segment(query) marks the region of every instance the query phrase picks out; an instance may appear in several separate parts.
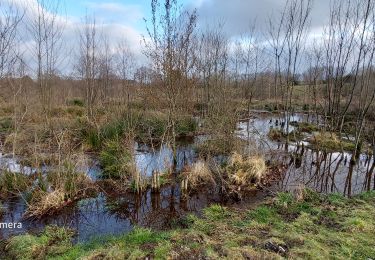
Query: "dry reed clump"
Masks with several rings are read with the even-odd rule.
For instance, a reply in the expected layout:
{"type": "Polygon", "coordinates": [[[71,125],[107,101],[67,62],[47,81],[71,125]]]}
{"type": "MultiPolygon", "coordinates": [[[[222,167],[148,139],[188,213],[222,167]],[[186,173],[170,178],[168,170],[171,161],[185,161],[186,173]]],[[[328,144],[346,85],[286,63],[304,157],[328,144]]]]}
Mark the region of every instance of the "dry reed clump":
{"type": "Polygon", "coordinates": [[[186,184],[188,188],[193,190],[196,189],[201,186],[206,185],[215,185],[215,180],[212,172],[206,162],[201,161],[199,161],[193,164],[184,171],[183,175],[185,178],[186,184]]]}
{"type": "Polygon", "coordinates": [[[34,195],[30,204],[25,214],[25,217],[39,217],[47,214],[57,210],[63,207],[63,205],[67,203],[65,200],[65,193],[62,189],[58,189],[51,192],[46,192],[42,191],[34,192],[34,195]]]}
{"type": "Polygon", "coordinates": [[[230,158],[229,163],[226,169],[230,179],[232,180],[235,185],[243,186],[248,185],[254,183],[258,183],[265,174],[267,169],[266,166],[265,161],[262,157],[258,156],[246,157],[241,155],[237,153],[233,153],[230,158]]]}
{"type": "Polygon", "coordinates": [[[88,196],[97,190],[93,182],[84,174],[76,174],[73,180],[67,177],[61,176],[59,180],[53,180],[53,191],[46,191],[40,188],[35,189],[32,193],[32,197],[25,215],[26,218],[36,217],[40,217],[52,214],[60,210],[66,206],[71,204],[72,202],[77,201],[88,196]]]}

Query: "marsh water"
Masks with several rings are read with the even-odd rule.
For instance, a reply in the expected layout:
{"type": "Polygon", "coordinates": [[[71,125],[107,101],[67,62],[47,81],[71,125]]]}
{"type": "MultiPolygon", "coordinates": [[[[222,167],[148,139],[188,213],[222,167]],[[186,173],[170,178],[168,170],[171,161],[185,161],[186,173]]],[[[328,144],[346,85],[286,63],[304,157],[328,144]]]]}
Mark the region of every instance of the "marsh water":
{"type": "MultiPolygon", "coordinates": [[[[186,199],[182,198],[180,189],[178,184],[164,187],[160,193],[152,193],[150,189],[141,195],[131,193],[124,195],[113,195],[102,192],[96,197],[82,200],[72,206],[66,208],[59,214],[44,218],[24,220],[23,215],[27,207],[26,203],[22,198],[2,202],[5,212],[0,218],[1,223],[22,222],[22,229],[0,229],[0,240],[16,234],[28,232],[32,233],[41,231],[47,225],[53,224],[73,228],[76,232],[76,242],[85,242],[98,235],[102,236],[120,234],[130,231],[135,225],[160,229],[172,227],[179,224],[181,217],[189,213],[200,214],[203,208],[213,203],[227,203],[213,192],[203,192],[192,195],[186,199]]],[[[301,186],[310,188],[323,193],[341,193],[348,195],[360,193],[368,188],[367,174],[373,162],[373,158],[361,153],[358,163],[354,165],[349,163],[351,154],[347,153],[328,153],[307,148],[309,133],[300,143],[291,143],[287,146],[283,143],[269,140],[267,134],[271,128],[281,128],[286,119],[282,115],[256,111],[252,117],[238,123],[236,134],[248,143],[249,152],[261,152],[267,161],[282,163],[286,170],[282,177],[265,190],[256,192],[237,204],[239,206],[253,204],[263,200],[269,191],[292,191],[301,186]]],[[[154,170],[162,172],[171,167],[173,155],[171,149],[165,146],[155,148],[142,144],[136,144],[134,148],[136,165],[141,174],[150,176],[154,170]]],[[[194,147],[206,137],[198,136],[189,142],[182,143],[178,146],[176,172],[180,171],[185,165],[190,165],[198,159],[194,147]]],[[[21,167],[14,157],[0,156],[0,168],[15,172],[22,172],[26,174],[32,174],[34,170],[28,167],[21,167]]],[[[88,160],[82,169],[90,178],[95,179],[100,175],[101,170],[96,160],[88,160]]],[[[319,123],[319,118],[300,113],[292,116],[289,121],[319,123]]],[[[232,201],[230,206],[236,206],[232,201]]],[[[291,125],[289,131],[294,130],[291,125]]]]}

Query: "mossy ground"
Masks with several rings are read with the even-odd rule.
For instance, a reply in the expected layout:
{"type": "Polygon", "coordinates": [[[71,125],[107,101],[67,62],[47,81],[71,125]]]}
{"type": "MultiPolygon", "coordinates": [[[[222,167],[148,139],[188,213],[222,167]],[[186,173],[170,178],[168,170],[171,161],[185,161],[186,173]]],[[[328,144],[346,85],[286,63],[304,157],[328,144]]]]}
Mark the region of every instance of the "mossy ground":
{"type": "Polygon", "coordinates": [[[130,233],[122,236],[97,239],[89,243],[73,245],[67,243],[68,231],[48,229],[40,236],[24,235],[12,238],[7,245],[5,259],[139,259],[147,257],[158,259],[255,259],[264,258],[276,259],[280,258],[313,259],[368,259],[375,256],[375,192],[368,193],[349,199],[336,195],[322,196],[310,191],[306,190],[296,196],[286,193],[280,193],[273,199],[253,209],[235,209],[214,205],[204,210],[203,217],[189,216],[184,220],[187,228],[183,228],[163,232],[140,228],[136,228],[130,233]]]}

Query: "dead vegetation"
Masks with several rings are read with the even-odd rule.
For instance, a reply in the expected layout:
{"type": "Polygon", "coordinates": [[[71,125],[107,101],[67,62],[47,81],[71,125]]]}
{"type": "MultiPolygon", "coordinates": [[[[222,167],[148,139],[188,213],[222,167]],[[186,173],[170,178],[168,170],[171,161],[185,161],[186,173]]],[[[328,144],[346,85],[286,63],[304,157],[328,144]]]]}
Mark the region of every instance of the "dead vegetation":
{"type": "Polygon", "coordinates": [[[70,206],[74,203],[84,198],[90,197],[96,194],[97,188],[95,184],[89,179],[87,175],[79,173],[74,173],[74,176],[60,176],[54,181],[45,183],[46,187],[40,183],[31,193],[31,198],[28,204],[28,207],[24,215],[25,218],[40,218],[47,215],[52,215],[62,210],[65,206],[70,206]]]}
{"type": "MultiPolygon", "coordinates": [[[[236,135],[238,118],[251,118],[253,107],[282,112],[288,122],[279,129],[274,128],[269,133],[270,139],[286,143],[303,140],[303,133],[314,134],[310,141],[313,148],[326,151],[351,151],[355,158],[361,150],[363,132],[373,133],[373,122],[367,119],[373,114],[375,97],[373,59],[375,51],[375,44],[367,44],[375,38],[374,5],[371,1],[336,1],[325,32],[328,39],[310,50],[305,46],[312,0],[289,0],[276,22],[270,21],[266,40],[252,29],[237,43],[226,35],[222,23],[201,31],[196,30],[198,18],[196,10],[181,9],[177,1],[151,1],[152,13],[143,50],[152,65],[136,67],[134,56],[124,42],[113,42],[119,46],[112,46],[112,41],[95,22],[95,17],[86,16],[77,36],[79,46],[66,74],[61,61],[65,49],[62,40],[64,26],[57,22],[60,1],[36,1],[39,7],[34,17],[23,22],[23,13],[28,12],[9,0],[9,12],[2,13],[7,23],[0,23],[0,42],[8,43],[0,52],[0,60],[7,62],[0,64],[0,151],[11,154],[36,172],[31,176],[10,172],[0,172],[0,197],[28,195],[28,207],[25,217],[36,218],[53,214],[70,205],[97,192],[100,187],[103,191],[145,193],[150,188],[157,194],[167,179],[172,182],[181,181],[181,187],[187,194],[205,189],[214,192],[219,191],[220,195],[241,197],[243,191],[255,189],[269,179],[280,177],[286,166],[267,168],[264,157],[258,155],[250,156],[244,152],[245,142],[236,135]],[[166,175],[156,172],[151,178],[135,167],[134,142],[146,143],[154,152],[164,146],[170,147],[173,159],[166,175]],[[183,173],[176,172],[178,139],[193,138],[199,133],[204,133],[206,139],[197,146],[199,160],[184,169],[183,173]],[[89,154],[100,161],[101,171],[100,181],[95,182],[77,168],[78,158],[81,154],[89,154]],[[289,122],[295,110],[302,110],[310,115],[322,115],[326,132],[315,133],[322,128],[308,123],[289,122]],[[29,64],[22,50],[24,44],[22,34],[28,31],[32,46],[30,55],[34,57],[37,65],[29,64]],[[342,139],[343,126],[349,126],[355,140],[351,142],[342,139]],[[312,61],[302,67],[298,64],[305,60],[312,61]],[[351,28],[344,28],[343,24],[352,24],[351,28]],[[290,132],[289,125],[298,127],[290,132]],[[353,118],[346,117],[355,110],[353,118]],[[347,42],[354,44],[348,49],[347,42]]],[[[220,218],[223,209],[211,208],[213,218],[220,218]]],[[[212,245],[220,256],[232,255],[212,245]]],[[[204,255],[198,250],[191,250],[198,256],[204,255]]],[[[187,257],[191,256],[188,251],[181,254],[187,257]]],[[[119,252],[116,247],[110,257],[119,252]]],[[[197,242],[205,242],[197,235],[197,242]]],[[[92,256],[101,258],[101,253],[92,256]]]]}
{"type": "Polygon", "coordinates": [[[187,183],[184,183],[184,184],[188,190],[196,191],[197,189],[206,187],[211,187],[216,185],[215,176],[214,174],[209,167],[207,163],[208,162],[201,161],[197,161],[199,162],[194,163],[186,168],[183,172],[181,178],[187,183]]]}
{"type": "Polygon", "coordinates": [[[265,161],[262,157],[258,156],[244,156],[235,152],[231,156],[229,160],[228,166],[226,167],[229,177],[235,185],[242,186],[256,185],[263,178],[265,174],[267,169],[265,161]]]}
{"type": "Polygon", "coordinates": [[[181,187],[184,193],[193,193],[199,190],[207,190],[213,193],[215,190],[220,191],[221,196],[232,198],[241,199],[242,193],[257,188],[258,184],[267,183],[266,179],[268,178],[267,174],[271,173],[266,165],[264,158],[261,156],[253,156],[243,155],[237,152],[233,152],[221,165],[214,159],[210,159],[205,161],[199,161],[186,168],[181,175],[182,182],[181,187]]]}

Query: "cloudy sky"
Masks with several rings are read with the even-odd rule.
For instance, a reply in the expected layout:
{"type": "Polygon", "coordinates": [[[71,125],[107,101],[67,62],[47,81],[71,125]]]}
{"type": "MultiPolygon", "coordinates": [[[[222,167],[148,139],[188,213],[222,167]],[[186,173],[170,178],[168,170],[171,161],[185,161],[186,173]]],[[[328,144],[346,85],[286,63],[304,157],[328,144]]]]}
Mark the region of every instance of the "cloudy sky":
{"type": "MultiPolygon", "coordinates": [[[[199,27],[203,27],[207,24],[212,25],[224,21],[225,25],[224,29],[231,38],[247,31],[250,23],[256,21],[257,29],[261,32],[267,30],[267,21],[276,17],[281,12],[286,0],[179,0],[180,4],[189,9],[197,8],[199,18],[199,27]]],[[[79,22],[85,13],[94,14],[100,22],[106,25],[112,25],[113,29],[107,28],[117,36],[122,33],[129,38],[130,43],[134,44],[140,41],[140,35],[145,33],[145,26],[143,18],[149,18],[151,11],[150,4],[150,0],[111,0],[107,1],[93,0],[65,0],[65,6],[67,15],[71,21],[79,22]]],[[[311,17],[311,33],[319,32],[326,22],[327,24],[329,8],[329,0],[315,0],[313,4],[313,9],[311,17]]]]}
{"type": "MultiPolygon", "coordinates": [[[[150,0],[110,0],[106,1],[94,0],[55,0],[61,2],[61,16],[67,19],[64,36],[67,43],[73,43],[78,41],[78,30],[82,25],[85,14],[94,15],[103,32],[109,36],[112,42],[125,38],[138,59],[142,60],[141,42],[142,36],[146,34],[144,18],[150,17],[151,9],[150,4],[150,0]]],[[[256,27],[260,35],[266,35],[267,27],[267,21],[270,19],[277,19],[277,15],[281,12],[286,0],[179,0],[179,3],[187,9],[192,9],[196,8],[198,13],[198,28],[204,28],[209,23],[211,27],[220,22],[224,22],[225,25],[224,30],[229,38],[234,39],[248,30],[250,22],[256,21],[256,27]]],[[[329,8],[329,0],[315,0],[313,4],[313,9],[311,17],[311,28],[310,33],[319,35],[323,26],[327,23],[329,8]]],[[[33,17],[33,6],[35,7],[37,0],[4,0],[7,1],[12,1],[27,7],[27,15],[33,17]]]]}

